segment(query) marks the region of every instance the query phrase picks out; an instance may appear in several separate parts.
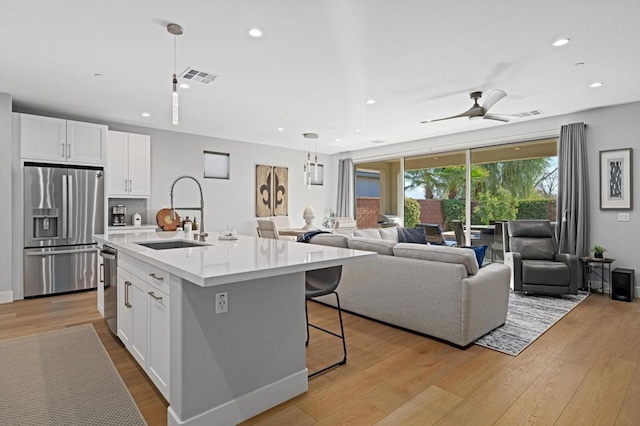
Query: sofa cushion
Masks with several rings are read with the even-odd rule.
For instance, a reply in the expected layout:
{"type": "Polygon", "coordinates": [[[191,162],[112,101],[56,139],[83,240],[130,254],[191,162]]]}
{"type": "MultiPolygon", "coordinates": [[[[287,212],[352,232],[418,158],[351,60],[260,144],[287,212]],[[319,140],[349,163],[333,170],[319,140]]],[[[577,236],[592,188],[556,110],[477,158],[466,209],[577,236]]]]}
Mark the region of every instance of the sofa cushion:
{"type": "Polygon", "coordinates": [[[368,251],[375,252],[381,255],[387,255],[392,256],[394,255],[393,248],[397,243],[394,241],[378,239],[373,239],[361,237],[354,237],[348,240],[348,248],[352,249],[368,251]]]}
{"type": "Polygon", "coordinates": [[[422,228],[397,228],[398,242],[401,243],[412,243],[427,244],[426,234],[422,228]]]}
{"type": "Polygon", "coordinates": [[[352,229],[335,229],[331,232],[334,234],[344,235],[350,238],[354,236],[354,230],[352,229]]]}
{"type": "Polygon", "coordinates": [[[482,268],[483,263],[488,245],[482,245],[480,246],[463,246],[460,248],[465,248],[473,250],[475,254],[479,269],[480,268],[482,268]]]}
{"type": "Polygon", "coordinates": [[[314,236],[309,240],[309,243],[342,248],[348,248],[347,242],[349,238],[348,236],[339,234],[322,233],[314,236]]]}
{"type": "Polygon", "coordinates": [[[390,227],[388,228],[379,228],[378,230],[382,239],[385,240],[390,240],[398,242],[398,229],[402,228],[400,227],[390,227]]]}
{"type": "Polygon", "coordinates": [[[372,239],[378,239],[378,240],[382,239],[382,238],[377,228],[369,228],[367,229],[357,229],[353,230],[353,236],[356,237],[362,237],[372,239]]]}
{"type": "Polygon", "coordinates": [[[464,266],[468,275],[475,275],[479,270],[477,260],[474,252],[470,250],[440,245],[427,245],[407,243],[399,243],[393,249],[394,256],[442,262],[447,263],[460,264],[464,266]]]}

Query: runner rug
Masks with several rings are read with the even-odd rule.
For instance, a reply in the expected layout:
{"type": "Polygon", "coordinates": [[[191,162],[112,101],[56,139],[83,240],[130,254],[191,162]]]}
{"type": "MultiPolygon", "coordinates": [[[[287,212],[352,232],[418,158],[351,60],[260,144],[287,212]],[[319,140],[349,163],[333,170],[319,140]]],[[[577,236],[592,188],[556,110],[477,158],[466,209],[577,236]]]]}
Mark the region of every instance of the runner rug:
{"type": "Polygon", "coordinates": [[[535,295],[527,295],[511,291],[507,316],[505,324],[478,339],[474,343],[509,355],[516,356],[588,296],[587,292],[580,291],[578,295],[561,295],[557,296],[535,295]]]}
{"type": "Polygon", "coordinates": [[[146,425],[139,411],[92,325],[88,324],[44,333],[0,341],[0,425],[27,425],[31,426],[50,425],[81,426],[146,425]]]}

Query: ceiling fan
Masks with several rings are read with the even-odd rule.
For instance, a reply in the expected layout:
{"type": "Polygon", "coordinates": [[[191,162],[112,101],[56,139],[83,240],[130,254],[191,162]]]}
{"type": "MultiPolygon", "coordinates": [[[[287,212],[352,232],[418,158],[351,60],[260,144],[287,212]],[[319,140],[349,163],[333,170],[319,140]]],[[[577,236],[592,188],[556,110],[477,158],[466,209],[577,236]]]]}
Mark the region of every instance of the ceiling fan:
{"type": "Polygon", "coordinates": [[[482,92],[478,91],[470,93],[470,97],[474,102],[473,107],[462,113],[454,116],[443,118],[423,121],[420,123],[427,123],[463,117],[467,117],[470,119],[478,119],[482,118],[506,122],[510,121],[510,116],[503,114],[488,114],[489,109],[508,94],[504,91],[499,89],[493,89],[486,98],[486,99],[481,107],[478,103],[478,99],[482,97],[482,92]]]}

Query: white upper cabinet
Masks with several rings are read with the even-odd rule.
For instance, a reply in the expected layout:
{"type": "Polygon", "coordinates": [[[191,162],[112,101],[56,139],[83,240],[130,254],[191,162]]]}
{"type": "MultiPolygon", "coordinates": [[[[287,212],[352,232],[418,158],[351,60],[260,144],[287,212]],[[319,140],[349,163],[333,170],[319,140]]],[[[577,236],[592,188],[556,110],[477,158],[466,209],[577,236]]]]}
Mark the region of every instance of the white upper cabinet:
{"type": "Polygon", "coordinates": [[[114,131],[109,131],[108,154],[109,196],[128,197],[149,197],[151,192],[150,173],[150,136],[114,131]]]}
{"type": "Polygon", "coordinates": [[[107,125],[80,122],[26,114],[20,114],[20,136],[21,158],[26,159],[61,162],[69,162],[77,164],[106,164],[107,125]]]}
{"type": "Polygon", "coordinates": [[[105,164],[107,152],[107,126],[95,124],[67,120],[66,124],[67,130],[67,155],[68,161],[72,161],[77,163],[94,164],[105,164]]]}

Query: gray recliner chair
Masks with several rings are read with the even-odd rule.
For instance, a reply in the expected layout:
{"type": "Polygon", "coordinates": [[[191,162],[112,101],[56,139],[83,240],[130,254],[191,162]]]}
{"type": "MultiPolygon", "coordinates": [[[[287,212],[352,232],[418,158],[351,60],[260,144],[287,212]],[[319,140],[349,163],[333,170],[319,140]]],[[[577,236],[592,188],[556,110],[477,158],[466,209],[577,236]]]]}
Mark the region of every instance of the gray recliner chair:
{"type": "Polygon", "coordinates": [[[549,221],[545,220],[516,220],[508,222],[508,250],[512,258],[512,270],[514,291],[551,294],[577,294],[580,280],[580,268],[578,256],[558,252],[558,244],[549,221]]]}

